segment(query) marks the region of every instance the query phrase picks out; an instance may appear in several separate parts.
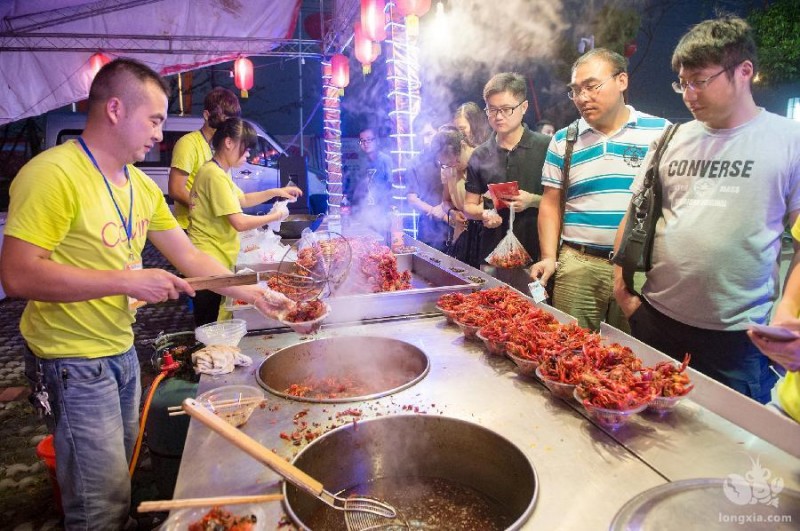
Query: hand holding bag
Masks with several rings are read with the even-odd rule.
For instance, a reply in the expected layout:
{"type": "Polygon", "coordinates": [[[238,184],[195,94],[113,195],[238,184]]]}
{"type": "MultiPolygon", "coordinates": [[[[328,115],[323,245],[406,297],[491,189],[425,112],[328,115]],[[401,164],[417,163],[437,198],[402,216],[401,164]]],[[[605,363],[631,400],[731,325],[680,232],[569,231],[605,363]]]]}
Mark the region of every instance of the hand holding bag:
{"type": "Polygon", "coordinates": [[[628,208],[627,218],[619,248],[613,255],[612,262],[622,267],[623,271],[623,279],[628,290],[632,293],[636,293],[634,286],[634,272],[639,271],[649,271],[652,267],[651,259],[655,229],[658,220],[662,215],[662,194],[658,168],[663,154],[668,144],[678,127],[678,124],[672,124],[667,127],[657,144],[654,154],[646,171],[642,190],[633,196],[628,208]]]}

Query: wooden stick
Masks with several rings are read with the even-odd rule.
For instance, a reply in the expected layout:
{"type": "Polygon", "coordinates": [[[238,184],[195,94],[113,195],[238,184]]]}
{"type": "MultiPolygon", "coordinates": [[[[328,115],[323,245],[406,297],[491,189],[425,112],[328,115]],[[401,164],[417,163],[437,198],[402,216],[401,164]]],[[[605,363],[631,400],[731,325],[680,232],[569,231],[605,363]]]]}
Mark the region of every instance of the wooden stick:
{"type": "Polygon", "coordinates": [[[220,497],[198,498],[171,500],[145,501],[140,503],[137,510],[141,513],[148,512],[158,512],[178,509],[200,507],[207,507],[240,504],[259,503],[278,501],[283,501],[283,494],[270,494],[268,495],[252,495],[220,497]]]}
{"type": "Polygon", "coordinates": [[[196,290],[200,290],[215,289],[235,286],[257,284],[259,281],[259,273],[249,273],[211,276],[205,277],[194,277],[184,279],[196,290]]]}
{"type": "MultiPolygon", "coordinates": [[[[234,399],[222,400],[211,403],[214,409],[241,405],[257,404],[266,400],[263,397],[259,398],[254,397],[252,398],[234,399]]],[[[182,405],[176,406],[169,406],[167,411],[183,411],[182,405]]]]}

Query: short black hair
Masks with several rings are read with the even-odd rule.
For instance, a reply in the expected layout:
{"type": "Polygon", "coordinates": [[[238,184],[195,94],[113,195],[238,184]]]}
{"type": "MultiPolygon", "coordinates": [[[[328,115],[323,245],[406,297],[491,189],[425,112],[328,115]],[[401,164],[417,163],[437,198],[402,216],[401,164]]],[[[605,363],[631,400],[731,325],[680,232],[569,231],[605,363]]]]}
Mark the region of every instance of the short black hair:
{"type": "Polygon", "coordinates": [[[145,64],[131,58],[117,58],[106,64],[99,70],[90,87],[88,102],[90,109],[97,105],[101,105],[113,97],[139,97],[131,89],[131,81],[136,80],[141,86],[149,82],[159,87],[167,97],[170,93],[169,86],[161,76],[145,64]]]}
{"type": "Polygon", "coordinates": [[[729,14],[718,18],[704,21],[694,26],[681,38],[672,55],[671,64],[673,71],[678,72],[681,68],[698,69],[713,65],[719,65],[725,68],[727,77],[733,76],[730,70],[744,61],[750,61],[753,65],[754,74],[757,70],[757,49],[751,28],[747,22],[741,18],[729,14]]]}

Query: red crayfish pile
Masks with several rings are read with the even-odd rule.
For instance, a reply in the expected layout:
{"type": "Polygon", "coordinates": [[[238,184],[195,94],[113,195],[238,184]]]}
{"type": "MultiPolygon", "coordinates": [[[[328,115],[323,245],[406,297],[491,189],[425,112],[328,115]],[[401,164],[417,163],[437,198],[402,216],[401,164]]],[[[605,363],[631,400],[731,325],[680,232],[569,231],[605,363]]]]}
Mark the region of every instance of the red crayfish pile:
{"type": "Polygon", "coordinates": [[[641,359],[628,347],[617,344],[603,344],[601,336],[573,323],[561,324],[550,314],[539,308],[517,292],[507,287],[497,287],[469,294],[455,293],[443,295],[438,301],[437,306],[459,323],[480,326],[478,334],[487,340],[502,346],[505,352],[513,356],[538,363],[538,371],[544,379],[576,386],[577,394],[587,406],[616,410],[629,410],[647,403],[657,396],[683,396],[693,388],[685,371],[690,358],[688,354],[681,365],[663,361],[654,367],[644,367],[641,359]]]}
{"type": "Polygon", "coordinates": [[[353,257],[359,265],[359,270],[373,293],[406,290],[411,289],[411,275],[410,271],[399,272],[396,255],[388,247],[373,240],[362,238],[349,240],[353,253],[353,257]]]}
{"type": "Polygon", "coordinates": [[[297,303],[294,309],[287,313],[283,320],[287,322],[299,323],[312,321],[321,317],[324,315],[327,309],[325,304],[318,300],[314,300],[310,301],[297,303]]]}

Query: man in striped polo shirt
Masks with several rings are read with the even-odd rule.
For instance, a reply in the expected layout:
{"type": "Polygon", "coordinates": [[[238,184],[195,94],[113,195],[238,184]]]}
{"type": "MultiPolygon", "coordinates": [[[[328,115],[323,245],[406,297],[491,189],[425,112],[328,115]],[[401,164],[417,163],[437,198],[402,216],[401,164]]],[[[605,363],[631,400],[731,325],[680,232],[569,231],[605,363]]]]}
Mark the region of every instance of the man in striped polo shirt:
{"type": "Polygon", "coordinates": [[[586,53],[574,63],[568,95],[582,116],[578,122],[578,135],[571,158],[562,228],[563,174],[567,129],[558,130],[550,143],[543,171],[544,190],[539,213],[539,231],[541,258],[531,269],[531,276],[545,284],[555,272],[555,281],[552,302],[556,308],[577,318],[580,325],[596,330],[604,320],[619,329],[629,331],[628,324],[613,296],[613,267],[609,260],[616,231],[624,215],[631,197],[630,185],[642,164],[650,144],[660,136],[668,121],[639,112],[625,104],[624,93],[628,85],[627,62],[619,53],[598,47],[586,53]]]}

